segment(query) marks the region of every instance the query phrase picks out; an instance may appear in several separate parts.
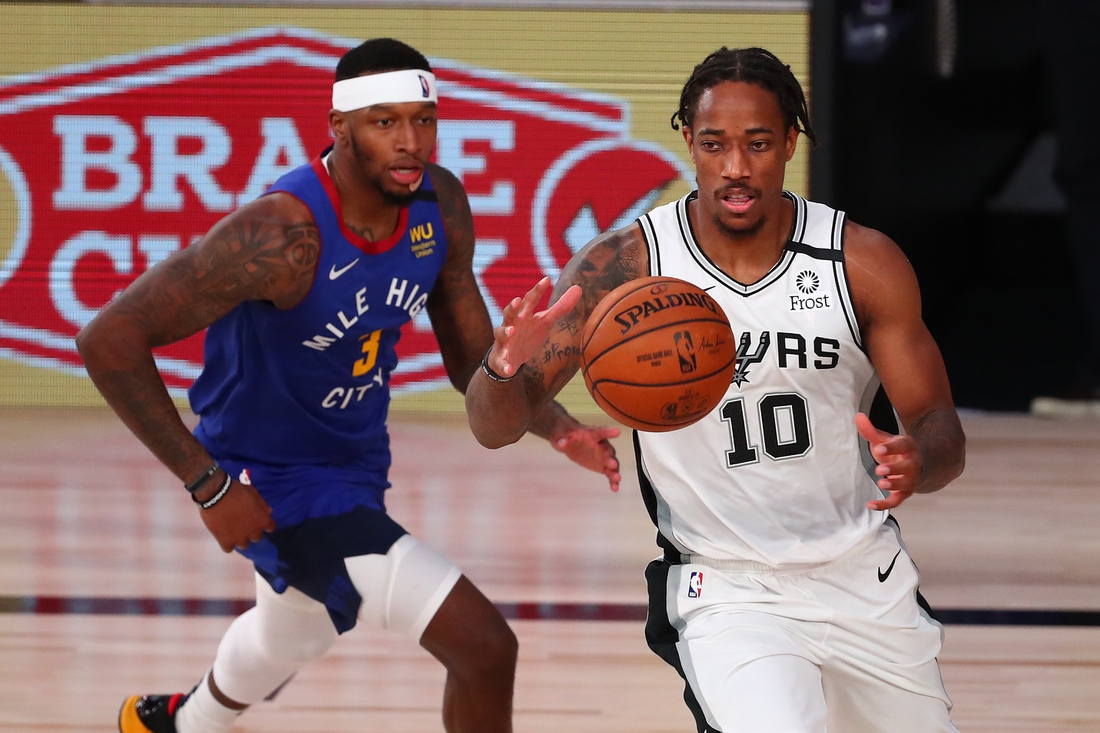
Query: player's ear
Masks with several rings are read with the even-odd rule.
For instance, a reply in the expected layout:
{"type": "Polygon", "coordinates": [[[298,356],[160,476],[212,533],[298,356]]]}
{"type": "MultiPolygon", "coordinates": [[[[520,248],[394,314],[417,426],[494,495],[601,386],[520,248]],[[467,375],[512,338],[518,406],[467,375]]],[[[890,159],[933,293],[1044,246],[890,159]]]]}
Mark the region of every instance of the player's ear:
{"type": "Polygon", "coordinates": [[[346,136],[347,132],[347,123],[345,113],[332,109],[329,113],[329,120],[330,128],[335,139],[339,140],[346,136]]]}
{"type": "Polygon", "coordinates": [[[793,125],[787,132],[786,139],[786,161],[789,162],[792,158],[796,150],[799,133],[799,129],[793,125]]]}

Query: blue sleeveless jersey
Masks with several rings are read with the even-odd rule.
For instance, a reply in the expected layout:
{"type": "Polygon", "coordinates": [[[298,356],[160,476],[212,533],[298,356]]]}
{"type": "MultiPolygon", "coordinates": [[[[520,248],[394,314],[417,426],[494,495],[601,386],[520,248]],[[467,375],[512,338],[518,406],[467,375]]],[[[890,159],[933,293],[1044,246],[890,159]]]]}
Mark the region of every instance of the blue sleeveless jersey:
{"type": "Polygon", "coordinates": [[[309,208],[321,236],[320,256],[311,290],[299,305],[282,311],[268,302],[246,301],[209,327],[205,338],[203,371],[188,393],[193,411],[201,417],[195,434],[215,458],[276,465],[348,465],[384,477],[391,462],[386,424],[390,377],[398,362],[395,348],[402,326],[424,307],[447,253],[438,201],[427,172],[414,202],[402,210],[394,236],[380,242],[368,242],[344,226],[338,195],[320,157],[280,178],[268,191],[291,194],[309,208]]]}

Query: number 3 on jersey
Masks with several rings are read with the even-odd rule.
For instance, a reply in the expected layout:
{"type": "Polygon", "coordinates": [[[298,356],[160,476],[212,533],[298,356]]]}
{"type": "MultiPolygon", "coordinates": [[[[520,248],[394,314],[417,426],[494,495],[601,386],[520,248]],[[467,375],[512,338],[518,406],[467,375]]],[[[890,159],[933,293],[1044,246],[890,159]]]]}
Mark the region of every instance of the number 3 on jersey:
{"type": "MultiPolygon", "coordinates": [[[[798,393],[769,394],[761,399],[757,409],[764,452],[772,460],[782,460],[804,456],[812,446],[812,441],[807,401],[798,393]]],[[[743,397],[724,402],[719,410],[722,418],[729,425],[732,449],[726,452],[726,463],[729,468],[759,462],[758,448],[751,443],[743,397]]]]}
{"type": "Polygon", "coordinates": [[[359,338],[362,342],[362,352],[365,356],[353,363],[353,376],[358,377],[367,374],[375,365],[378,354],[380,342],[381,330],[376,330],[359,338]]]}

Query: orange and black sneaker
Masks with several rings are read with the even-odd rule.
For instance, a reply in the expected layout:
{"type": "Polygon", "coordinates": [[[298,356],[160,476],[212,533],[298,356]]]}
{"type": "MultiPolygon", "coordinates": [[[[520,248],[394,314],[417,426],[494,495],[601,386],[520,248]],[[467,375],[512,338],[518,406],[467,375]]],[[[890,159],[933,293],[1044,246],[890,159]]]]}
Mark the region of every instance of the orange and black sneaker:
{"type": "Polygon", "coordinates": [[[119,715],[119,733],[177,733],[175,718],[179,706],[190,696],[178,693],[173,695],[157,695],[131,696],[122,705],[119,715]]]}

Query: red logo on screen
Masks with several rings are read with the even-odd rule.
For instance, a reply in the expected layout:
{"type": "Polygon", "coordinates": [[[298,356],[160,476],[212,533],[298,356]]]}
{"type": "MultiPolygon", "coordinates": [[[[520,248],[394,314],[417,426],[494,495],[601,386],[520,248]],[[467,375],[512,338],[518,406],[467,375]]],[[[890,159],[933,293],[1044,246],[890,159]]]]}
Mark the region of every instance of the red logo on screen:
{"type": "MultiPolygon", "coordinates": [[[[334,67],[347,44],[306,30],[277,28],[209,39],[0,82],[0,237],[0,276],[0,356],[73,373],[84,373],[72,339],[105,303],[146,270],[197,239],[228,212],[260,195],[277,177],[310,159],[331,142],[327,124],[334,67]]],[[[478,239],[474,270],[495,322],[501,307],[547,273],[555,278],[572,253],[599,232],[626,225],[651,206],[667,185],[692,174],[675,156],[653,144],[630,139],[627,105],[611,98],[437,59],[432,61],[440,89],[440,123],[435,159],[461,178],[469,193],[478,239]]],[[[398,392],[447,382],[425,313],[409,324],[397,348],[402,360],[390,382],[398,392]]],[[[201,370],[202,334],[157,350],[158,364],[171,389],[185,389],[201,370]]]]}

